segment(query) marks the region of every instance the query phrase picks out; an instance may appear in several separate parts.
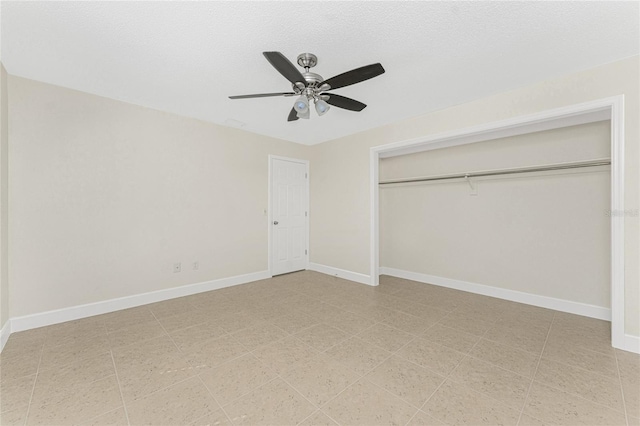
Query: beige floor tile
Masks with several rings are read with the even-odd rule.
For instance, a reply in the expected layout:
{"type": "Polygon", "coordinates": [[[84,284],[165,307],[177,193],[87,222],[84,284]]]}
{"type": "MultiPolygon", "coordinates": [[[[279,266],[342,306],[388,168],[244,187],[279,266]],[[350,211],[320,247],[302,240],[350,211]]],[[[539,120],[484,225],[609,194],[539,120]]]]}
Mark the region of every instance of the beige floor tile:
{"type": "Polygon", "coordinates": [[[422,411],[418,411],[408,424],[408,426],[442,426],[446,424],[442,422],[429,415],[422,411]]]}
{"type": "Polygon", "coordinates": [[[87,385],[91,382],[111,376],[115,374],[115,370],[112,358],[110,352],[106,352],[97,356],[80,360],[66,365],[57,369],[44,370],[39,372],[34,391],[33,398],[35,402],[48,396],[53,393],[62,389],[87,385]]]}
{"type": "Polygon", "coordinates": [[[19,345],[20,348],[24,348],[26,344],[35,343],[44,343],[45,340],[48,333],[47,327],[41,327],[28,330],[12,332],[9,338],[4,347],[3,352],[12,345],[19,345]]]}
{"type": "Polygon", "coordinates": [[[259,348],[252,353],[267,366],[276,372],[281,374],[301,362],[309,359],[317,355],[317,351],[293,336],[291,336],[282,340],[259,348]]]}
{"type": "Polygon", "coordinates": [[[389,357],[391,353],[379,347],[365,341],[356,336],[340,343],[328,350],[326,354],[330,356],[353,370],[358,374],[362,375],[368,372],[377,366],[389,357]]]}
{"type": "Polygon", "coordinates": [[[256,349],[261,346],[271,343],[289,336],[286,332],[272,324],[267,323],[263,323],[237,332],[233,334],[233,337],[251,351],[256,349]]]}
{"type": "Polygon", "coordinates": [[[321,411],[318,410],[302,422],[299,426],[339,426],[334,421],[321,411]]]}
{"type": "Polygon", "coordinates": [[[158,320],[165,330],[169,333],[190,327],[210,321],[212,319],[207,314],[201,311],[192,308],[188,311],[169,316],[158,318],[158,320]]]}
{"type": "Polygon", "coordinates": [[[198,378],[195,377],[159,391],[127,405],[127,411],[132,425],[171,425],[188,424],[216,411],[219,406],[198,378]]]}
{"type": "Polygon", "coordinates": [[[324,321],[325,319],[335,317],[347,311],[331,305],[326,303],[320,303],[318,304],[313,304],[305,307],[304,312],[306,312],[310,315],[317,317],[320,321],[324,321]]]}
{"type": "Polygon", "coordinates": [[[323,319],[324,323],[341,330],[348,334],[354,335],[363,331],[372,326],[375,323],[370,319],[345,311],[331,317],[327,317],[323,319]]]}
{"type": "Polygon", "coordinates": [[[204,323],[172,332],[170,336],[176,345],[182,350],[187,351],[192,348],[201,344],[205,341],[221,337],[225,335],[226,333],[217,323],[209,321],[204,323]]]}
{"type": "Polygon", "coordinates": [[[421,336],[427,340],[435,342],[461,352],[466,353],[479,341],[480,337],[476,335],[471,334],[455,329],[438,324],[437,324],[425,331],[425,333],[421,336]]]}
{"type": "Polygon", "coordinates": [[[198,370],[214,367],[224,362],[238,357],[248,352],[247,348],[230,335],[226,335],[217,339],[213,339],[205,341],[198,345],[191,347],[185,351],[184,358],[198,370]]]}
{"type": "Polygon", "coordinates": [[[402,347],[415,338],[415,336],[384,324],[375,324],[375,325],[359,334],[358,337],[381,348],[391,352],[395,352],[402,347]]]}
{"type": "Polygon", "coordinates": [[[628,418],[628,422],[629,426],[640,426],[640,418],[632,417],[629,416],[628,418]]]}
{"type": "Polygon", "coordinates": [[[105,314],[100,316],[103,320],[107,332],[113,332],[125,327],[128,327],[135,324],[140,324],[151,321],[151,322],[155,322],[156,318],[147,306],[139,306],[141,307],[130,308],[105,314]]]}
{"type": "Polygon", "coordinates": [[[610,322],[602,321],[392,277],[383,277],[381,286],[374,288],[313,272],[307,271],[13,334],[0,355],[0,424],[25,424],[29,399],[32,407],[28,424],[128,424],[120,387],[128,407],[134,407],[140,423],[179,424],[230,424],[230,413],[238,424],[407,424],[515,424],[522,406],[521,425],[624,423],[621,401],[624,397],[629,425],[640,423],[640,356],[611,348],[610,322]],[[522,402],[522,388],[528,388],[541,356],[540,366],[529,400],[522,402]],[[214,395],[233,412],[220,409],[214,395]]]}
{"type": "Polygon", "coordinates": [[[283,379],[292,386],[316,406],[320,406],[324,404],[360,377],[361,376],[324,354],[320,354],[317,356],[301,362],[282,375],[283,379]]]}
{"type": "Polygon", "coordinates": [[[236,313],[226,316],[217,321],[218,325],[220,325],[223,329],[229,333],[233,333],[258,324],[262,323],[264,321],[259,317],[246,312],[236,312],[236,313]]]}
{"type": "Polygon", "coordinates": [[[450,376],[448,380],[460,383],[474,390],[487,395],[507,405],[517,409],[521,409],[524,403],[529,386],[530,388],[531,379],[474,358],[468,357],[462,361],[450,376]]]}
{"type": "Polygon", "coordinates": [[[115,348],[111,350],[116,364],[120,361],[125,361],[132,364],[136,362],[143,363],[147,358],[162,355],[179,355],[180,351],[176,347],[172,340],[166,337],[159,337],[123,347],[115,348]]]}
{"type": "Polygon", "coordinates": [[[163,327],[156,321],[149,321],[142,323],[132,325],[128,327],[123,327],[118,330],[108,334],[107,335],[109,342],[111,348],[115,348],[166,335],[163,327]]]}
{"type": "Polygon", "coordinates": [[[628,415],[633,418],[640,418],[640,355],[616,349],[615,353],[617,360],[624,396],[626,408],[628,415]]]}
{"type": "Polygon", "coordinates": [[[506,325],[495,325],[483,336],[487,339],[522,350],[538,354],[542,352],[548,333],[548,329],[542,328],[527,328],[524,326],[513,327],[506,325]]]}
{"type": "Polygon", "coordinates": [[[444,381],[445,377],[398,357],[394,355],[372,371],[365,377],[370,381],[374,383],[413,405],[417,408],[421,407],[424,403],[444,381]]]}
{"type": "Polygon", "coordinates": [[[495,302],[496,299],[478,295],[470,297],[463,301],[462,305],[457,308],[453,313],[458,313],[462,312],[478,320],[494,323],[499,320],[502,315],[504,315],[504,307],[496,306],[500,304],[495,302]]]}
{"type": "Polygon", "coordinates": [[[0,412],[0,424],[4,426],[24,426],[26,420],[28,405],[27,405],[8,411],[0,412]]]}
{"type": "Polygon", "coordinates": [[[519,410],[514,409],[458,383],[446,381],[421,409],[427,414],[447,424],[464,425],[516,425],[519,415],[519,410]]]}
{"type": "Polygon", "coordinates": [[[603,376],[578,368],[546,359],[542,359],[536,373],[535,380],[544,384],[572,394],[575,394],[591,401],[601,404],[618,411],[624,411],[620,382],[618,379],[614,379],[603,376]]]}
{"type": "Polygon", "coordinates": [[[81,423],[81,426],[127,426],[129,425],[124,408],[122,407],[101,415],[95,418],[89,420],[85,422],[81,423]]]}
{"type": "Polygon", "coordinates": [[[626,410],[629,416],[634,417],[640,417],[640,385],[630,380],[624,379],[622,381],[622,387],[624,395],[626,410]]]}
{"type": "Polygon", "coordinates": [[[27,353],[22,356],[16,356],[6,357],[0,354],[0,382],[7,380],[15,379],[21,377],[33,375],[38,371],[38,367],[40,363],[41,351],[27,353]]]}
{"type": "Polygon", "coordinates": [[[623,380],[640,386],[640,355],[638,354],[620,350],[616,350],[615,353],[617,359],[620,376],[623,380]]]}
{"type": "Polygon", "coordinates": [[[79,386],[60,391],[53,392],[38,401],[31,404],[27,421],[27,425],[36,424],[48,425],[67,424],[76,424],[93,418],[99,415],[117,408],[122,405],[118,383],[114,375],[83,386],[79,386]]]}
{"type": "Polygon", "coordinates": [[[614,411],[603,406],[592,403],[580,397],[571,395],[565,392],[551,388],[534,381],[524,409],[523,414],[539,419],[544,423],[560,425],[624,425],[626,422],[624,414],[614,411]]]}
{"type": "Polygon", "coordinates": [[[350,336],[340,330],[325,324],[319,324],[304,330],[296,334],[295,337],[317,350],[324,351],[337,344],[349,337],[350,336]]]}
{"type": "Polygon", "coordinates": [[[81,339],[72,343],[54,346],[49,346],[45,345],[42,352],[42,356],[40,364],[40,369],[46,369],[59,368],[63,366],[77,361],[81,359],[90,358],[109,351],[110,349],[109,342],[105,334],[81,339]]]}
{"type": "Polygon", "coordinates": [[[528,415],[523,414],[518,424],[518,426],[549,426],[552,424],[547,423],[535,418],[528,415]]]}
{"type": "Polygon", "coordinates": [[[217,410],[200,418],[191,424],[191,426],[231,426],[232,424],[229,420],[225,413],[221,410],[217,410]]]}
{"type": "Polygon", "coordinates": [[[361,379],[340,394],[324,406],[321,410],[340,424],[359,425],[405,425],[418,410],[406,402],[382,389],[365,379],[361,379]]]}
{"type": "Polygon", "coordinates": [[[491,341],[482,338],[475,347],[470,351],[469,355],[482,360],[514,372],[526,377],[533,377],[539,359],[539,355],[527,352],[491,341]]]}
{"type": "Polygon", "coordinates": [[[555,312],[551,310],[533,306],[518,304],[518,305],[506,310],[496,322],[496,325],[516,325],[528,327],[534,326],[545,329],[549,328],[554,318],[555,312]]]}
{"type": "Polygon", "coordinates": [[[484,335],[486,331],[494,326],[494,322],[483,318],[479,318],[475,315],[466,311],[462,308],[450,313],[439,321],[439,323],[448,327],[463,331],[463,332],[480,336],[484,335]]]}
{"type": "Polygon", "coordinates": [[[281,379],[277,378],[246,395],[225,407],[226,412],[235,425],[256,425],[260,424],[271,425],[295,425],[302,421],[314,411],[315,407],[295,390],[281,379]]]}
{"type": "Polygon", "coordinates": [[[29,405],[35,382],[36,374],[7,380],[0,383],[0,412],[10,411],[29,405]]]}
{"type": "Polygon", "coordinates": [[[611,322],[563,312],[555,312],[554,327],[559,327],[571,330],[580,334],[580,332],[587,332],[584,334],[589,334],[599,336],[605,339],[610,339],[611,322]]]}
{"type": "Polygon", "coordinates": [[[208,370],[200,374],[201,379],[219,403],[223,406],[275,378],[277,374],[271,370],[250,353],[208,370]]]}
{"type": "Polygon", "coordinates": [[[175,384],[195,375],[199,370],[196,365],[189,364],[183,355],[177,352],[167,352],[140,358],[129,357],[114,353],[114,358],[123,396],[126,403],[175,384]]]}
{"type": "Polygon", "coordinates": [[[614,378],[618,378],[618,373],[616,359],[614,354],[607,354],[569,345],[570,344],[547,342],[542,357],[544,359],[551,359],[563,363],[571,365],[599,374],[614,378]]]}
{"type": "Polygon", "coordinates": [[[47,331],[45,341],[45,345],[50,346],[73,343],[77,340],[83,340],[98,336],[102,336],[107,333],[103,320],[98,316],[86,318],[57,324],[46,327],[47,331]]]}
{"type": "Polygon", "coordinates": [[[584,332],[578,333],[573,330],[560,329],[554,324],[551,328],[547,343],[550,344],[556,344],[568,346],[579,347],[593,351],[600,352],[606,354],[613,354],[614,350],[611,344],[611,337],[604,338],[584,332]]]}
{"type": "Polygon", "coordinates": [[[165,317],[169,317],[178,314],[191,311],[193,310],[193,306],[188,302],[186,298],[183,297],[154,303],[145,306],[152,311],[155,317],[159,319],[165,317]]]}
{"type": "MultiPolygon", "coordinates": [[[[8,359],[16,357],[20,357],[22,358],[30,356],[41,351],[44,345],[44,338],[39,339],[17,338],[14,339],[14,335],[12,333],[0,355],[1,359],[8,359]]],[[[17,334],[21,333],[14,333],[17,334]]]]}
{"type": "Polygon", "coordinates": [[[387,309],[378,319],[384,324],[414,335],[419,335],[423,333],[431,326],[436,322],[434,321],[430,321],[422,318],[407,314],[403,312],[391,309],[387,309]]]}
{"type": "Polygon", "coordinates": [[[465,355],[452,349],[421,338],[417,338],[399,351],[398,355],[412,362],[442,375],[447,375],[455,368],[465,355]]]}
{"type": "Polygon", "coordinates": [[[283,330],[289,334],[294,334],[320,323],[320,319],[313,317],[302,312],[293,312],[286,315],[275,317],[268,321],[283,330]]]}
{"type": "Polygon", "coordinates": [[[404,299],[402,299],[400,304],[396,305],[394,309],[413,316],[421,318],[426,326],[432,325],[441,320],[449,314],[449,312],[444,310],[417,303],[404,299]]]}

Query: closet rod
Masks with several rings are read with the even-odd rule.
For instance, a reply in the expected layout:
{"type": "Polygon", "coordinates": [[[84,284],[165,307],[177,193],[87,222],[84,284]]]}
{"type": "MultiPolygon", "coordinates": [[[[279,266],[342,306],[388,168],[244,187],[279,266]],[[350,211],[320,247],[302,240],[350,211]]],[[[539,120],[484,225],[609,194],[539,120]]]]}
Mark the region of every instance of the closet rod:
{"type": "Polygon", "coordinates": [[[528,167],[490,171],[471,172],[467,173],[416,178],[400,180],[391,180],[379,182],[380,185],[420,182],[445,180],[452,179],[464,179],[476,177],[494,176],[503,175],[536,172],[560,170],[581,168],[601,166],[606,166],[612,164],[609,159],[594,160],[579,162],[553,164],[545,166],[528,167]]]}

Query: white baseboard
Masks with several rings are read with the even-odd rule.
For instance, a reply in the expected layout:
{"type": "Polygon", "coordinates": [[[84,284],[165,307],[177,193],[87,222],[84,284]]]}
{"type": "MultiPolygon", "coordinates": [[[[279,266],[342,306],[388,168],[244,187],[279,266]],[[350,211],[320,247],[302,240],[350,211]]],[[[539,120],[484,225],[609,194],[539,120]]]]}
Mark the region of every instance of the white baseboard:
{"type": "Polygon", "coordinates": [[[640,354],[640,337],[627,334],[625,334],[624,344],[625,345],[619,349],[621,349],[627,351],[636,353],[640,354]]]}
{"type": "Polygon", "coordinates": [[[326,274],[335,276],[352,281],[364,284],[371,285],[371,281],[370,276],[360,273],[350,271],[310,262],[308,265],[308,269],[314,271],[326,274]]]}
{"type": "Polygon", "coordinates": [[[262,271],[253,273],[214,280],[172,288],[87,304],[81,305],[24,316],[11,318],[11,332],[16,332],[102,314],[147,304],[204,292],[242,284],[264,279],[271,278],[269,271],[262,271]]]}
{"type": "Polygon", "coordinates": [[[464,291],[531,305],[603,320],[611,321],[611,309],[587,304],[528,293],[458,280],[407,271],[386,267],[379,267],[379,273],[396,277],[464,291]]]}
{"type": "Polygon", "coordinates": [[[0,351],[1,353],[4,348],[4,347],[8,340],[11,332],[11,319],[8,319],[5,323],[0,330],[0,351]]]}

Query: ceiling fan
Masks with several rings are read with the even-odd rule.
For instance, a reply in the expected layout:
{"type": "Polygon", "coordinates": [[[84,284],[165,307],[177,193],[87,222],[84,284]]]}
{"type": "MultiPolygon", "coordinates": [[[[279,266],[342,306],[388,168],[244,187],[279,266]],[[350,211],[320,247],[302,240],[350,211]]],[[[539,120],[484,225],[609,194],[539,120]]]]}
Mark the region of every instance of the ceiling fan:
{"type": "Polygon", "coordinates": [[[299,96],[289,114],[287,121],[294,121],[300,118],[308,119],[310,115],[310,104],[312,100],[318,115],[322,116],[330,109],[329,105],[357,112],[362,111],[367,105],[350,98],[327,92],[331,89],[336,89],[355,84],[383,74],[385,71],[380,62],[354,69],[325,80],[318,74],[310,72],[309,69],[318,64],[316,55],[309,53],[302,53],[297,58],[297,63],[306,70],[301,73],[282,53],[275,51],[262,53],[273,67],[292,83],[292,92],[271,93],[231,96],[230,99],[241,99],[280,96],[299,96]]]}

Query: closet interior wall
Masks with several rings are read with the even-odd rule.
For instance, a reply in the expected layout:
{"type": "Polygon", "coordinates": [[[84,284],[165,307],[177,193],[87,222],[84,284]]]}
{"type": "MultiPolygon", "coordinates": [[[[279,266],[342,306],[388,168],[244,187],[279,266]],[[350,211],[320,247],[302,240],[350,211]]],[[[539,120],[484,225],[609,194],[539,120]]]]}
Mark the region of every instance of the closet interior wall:
{"type": "MultiPolygon", "coordinates": [[[[610,166],[499,176],[472,179],[473,188],[464,179],[384,185],[380,185],[380,266],[405,271],[446,278],[602,307],[610,308],[611,261],[610,240],[610,166]]],[[[380,159],[380,181],[481,171],[541,166],[552,164],[610,158],[610,120],[494,140],[380,159]]]]}

